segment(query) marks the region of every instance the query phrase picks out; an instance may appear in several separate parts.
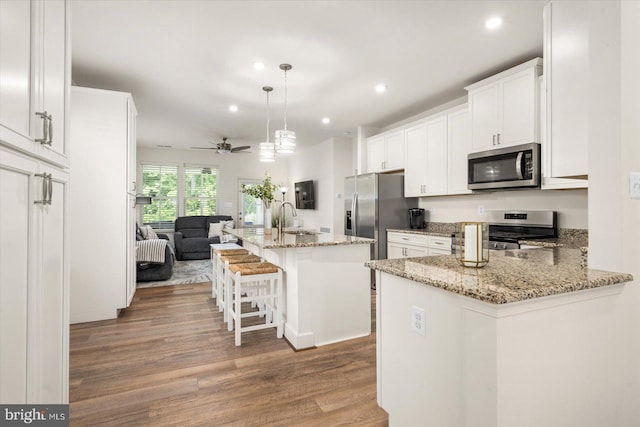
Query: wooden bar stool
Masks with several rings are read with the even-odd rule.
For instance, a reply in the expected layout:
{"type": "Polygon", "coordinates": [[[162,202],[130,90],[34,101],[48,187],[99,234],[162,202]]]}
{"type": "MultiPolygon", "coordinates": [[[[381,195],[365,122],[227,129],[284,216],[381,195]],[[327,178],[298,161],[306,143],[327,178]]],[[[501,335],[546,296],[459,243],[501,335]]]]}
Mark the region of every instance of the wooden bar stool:
{"type": "MultiPolygon", "coordinates": [[[[242,248],[236,244],[220,244],[219,246],[227,245],[228,246],[236,246],[233,248],[227,248],[213,249],[217,244],[212,244],[212,264],[212,298],[217,298],[224,286],[223,278],[221,277],[222,271],[222,264],[219,260],[219,255],[249,254],[248,250],[242,248]],[[219,276],[222,281],[218,280],[219,276]]],[[[222,311],[220,301],[217,300],[216,303],[219,307],[220,311],[222,311]]]]}
{"type": "Polygon", "coordinates": [[[218,259],[218,264],[219,266],[216,281],[217,295],[216,302],[220,312],[223,312],[223,319],[226,323],[228,319],[226,308],[225,299],[226,298],[224,285],[228,271],[229,265],[232,265],[246,263],[255,263],[263,260],[259,257],[248,252],[245,254],[237,252],[229,255],[217,255],[218,259]]]}
{"type": "Polygon", "coordinates": [[[235,346],[241,346],[241,333],[275,327],[278,338],[282,338],[284,326],[283,315],[283,297],[282,270],[275,265],[267,262],[245,264],[235,264],[227,266],[229,270],[226,276],[225,293],[225,300],[227,305],[226,312],[228,312],[228,330],[233,331],[235,326],[235,346]],[[262,300],[257,311],[242,313],[242,302],[248,302],[256,299],[262,300]],[[252,316],[264,316],[265,323],[242,327],[242,319],[252,316]],[[248,295],[243,298],[243,294],[248,295]]]}

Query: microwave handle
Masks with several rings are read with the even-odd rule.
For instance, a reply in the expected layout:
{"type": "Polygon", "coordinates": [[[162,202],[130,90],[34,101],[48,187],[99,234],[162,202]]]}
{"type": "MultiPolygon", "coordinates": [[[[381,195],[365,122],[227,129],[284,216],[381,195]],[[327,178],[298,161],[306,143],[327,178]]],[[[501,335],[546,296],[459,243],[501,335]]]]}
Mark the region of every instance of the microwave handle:
{"type": "Polygon", "coordinates": [[[517,156],[516,161],[516,172],[518,176],[519,179],[521,180],[525,179],[523,178],[522,163],[523,151],[520,151],[517,156]]]}

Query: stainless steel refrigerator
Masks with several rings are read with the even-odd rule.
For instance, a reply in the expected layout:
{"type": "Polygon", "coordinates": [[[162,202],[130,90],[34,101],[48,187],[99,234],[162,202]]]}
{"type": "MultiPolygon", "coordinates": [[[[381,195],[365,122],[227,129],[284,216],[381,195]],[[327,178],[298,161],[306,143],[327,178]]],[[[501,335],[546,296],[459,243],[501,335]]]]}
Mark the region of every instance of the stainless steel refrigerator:
{"type": "Polygon", "coordinates": [[[393,175],[370,173],[345,178],[344,208],[345,212],[345,235],[349,235],[370,238],[377,240],[372,249],[372,259],[387,259],[387,238],[386,229],[391,228],[409,228],[409,222],[408,209],[418,207],[418,198],[404,198],[404,175],[393,175]]]}

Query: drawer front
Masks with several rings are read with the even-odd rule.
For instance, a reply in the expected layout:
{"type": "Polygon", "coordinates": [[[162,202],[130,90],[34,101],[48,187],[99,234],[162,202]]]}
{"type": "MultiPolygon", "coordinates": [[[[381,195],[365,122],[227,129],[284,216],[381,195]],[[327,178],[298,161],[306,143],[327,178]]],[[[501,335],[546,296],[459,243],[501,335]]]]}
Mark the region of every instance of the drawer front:
{"type": "Polygon", "coordinates": [[[450,252],[451,250],[452,239],[450,237],[432,236],[428,236],[429,240],[428,244],[430,248],[440,250],[445,250],[450,252]]]}
{"type": "Polygon", "coordinates": [[[399,243],[417,245],[424,246],[428,246],[428,237],[430,236],[424,235],[415,234],[392,232],[388,232],[387,237],[388,242],[395,242],[399,243]]]}
{"type": "Polygon", "coordinates": [[[440,249],[436,249],[430,248],[429,251],[429,255],[432,256],[448,255],[452,255],[452,251],[450,250],[440,249]]]}

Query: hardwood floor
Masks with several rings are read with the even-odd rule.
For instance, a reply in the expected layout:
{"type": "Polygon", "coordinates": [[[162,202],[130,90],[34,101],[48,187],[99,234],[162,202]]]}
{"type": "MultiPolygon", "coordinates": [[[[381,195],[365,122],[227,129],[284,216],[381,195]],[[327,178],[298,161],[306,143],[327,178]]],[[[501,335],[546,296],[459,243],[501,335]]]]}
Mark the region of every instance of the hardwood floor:
{"type": "MultiPolygon", "coordinates": [[[[228,331],[210,293],[210,283],[138,289],[131,306],[115,320],[72,325],[70,349],[70,413],[72,426],[98,425],[211,426],[223,425],[246,426],[319,426],[342,425],[383,426],[388,424],[387,414],[376,404],[376,365],[375,332],[367,337],[299,352],[294,352],[284,339],[276,339],[274,328],[243,334],[243,347],[235,347],[233,333],[228,331]]],[[[372,330],[375,331],[375,299],[372,295],[372,330]]]]}

